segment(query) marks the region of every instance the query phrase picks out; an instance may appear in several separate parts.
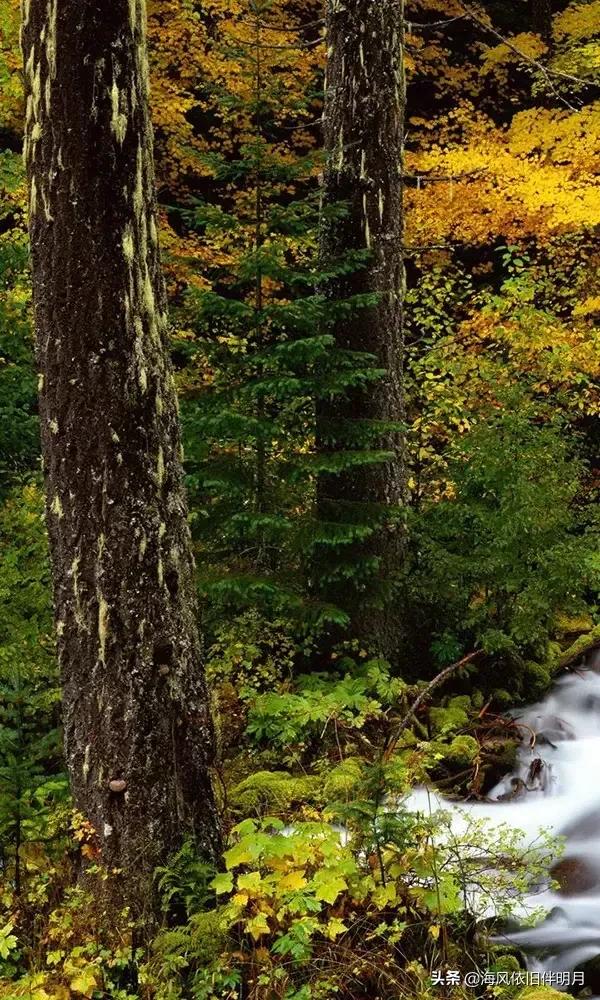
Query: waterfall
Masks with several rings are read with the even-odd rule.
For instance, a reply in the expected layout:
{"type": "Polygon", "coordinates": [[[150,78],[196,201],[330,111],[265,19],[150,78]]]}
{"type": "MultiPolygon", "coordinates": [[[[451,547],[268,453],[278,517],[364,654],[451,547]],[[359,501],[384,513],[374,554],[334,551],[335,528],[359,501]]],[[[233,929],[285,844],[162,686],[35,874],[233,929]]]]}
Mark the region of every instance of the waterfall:
{"type": "Polygon", "coordinates": [[[529,970],[545,972],[571,971],[600,954],[600,653],[599,649],[579,668],[561,677],[543,701],[511,714],[521,738],[514,770],[500,781],[483,802],[452,802],[424,789],[416,790],[407,804],[412,811],[429,812],[438,809],[455,814],[457,833],[464,823],[465,814],[486,818],[492,826],[506,825],[523,832],[526,839],[535,840],[543,829],[564,841],[563,855],[548,859],[549,875],[559,883],[559,888],[532,886],[532,896],[521,900],[521,913],[542,906],[548,915],[535,927],[524,926],[497,939],[520,949],[525,956],[529,970]]]}

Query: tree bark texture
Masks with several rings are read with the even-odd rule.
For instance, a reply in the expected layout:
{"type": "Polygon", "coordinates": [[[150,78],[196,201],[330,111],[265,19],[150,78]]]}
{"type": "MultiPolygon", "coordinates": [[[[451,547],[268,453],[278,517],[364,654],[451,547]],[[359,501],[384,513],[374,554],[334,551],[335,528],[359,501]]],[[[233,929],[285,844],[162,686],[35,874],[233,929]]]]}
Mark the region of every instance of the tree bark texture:
{"type": "Polygon", "coordinates": [[[145,902],[150,871],[180,845],[186,831],[195,836],[203,854],[213,859],[219,851],[219,826],[208,773],[213,754],[213,729],[202,668],[195,599],[194,568],[183,483],[177,402],[168,353],[166,301],[159,256],[143,0],[24,0],[22,30],[27,100],[25,156],[30,190],[30,231],[43,450],[59,654],[62,674],[66,755],[75,803],[97,830],[105,863],[123,869],[124,898],[139,909],[145,902]]]}
{"type": "MultiPolygon", "coordinates": [[[[329,0],[327,16],[328,53],[324,118],[327,161],[323,187],[324,205],[346,204],[348,215],[323,225],[322,248],[324,262],[358,249],[369,253],[367,266],[329,284],[328,296],[339,300],[361,293],[376,293],[376,305],[351,311],[337,324],[335,335],[338,348],[371,353],[386,374],[381,380],[319,404],[317,418],[318,442],[322,452],[335,448],[336,440],[353,439],[353,428],[403,420],[403,303],[405,292],[403,194],[402,176],[406,91],[403,57],[404,0],[329,0]]],[[[336,520],[345,507],[392,510],[403,505],[406,493],[403,442],[401,432],[387,429],[366,447],[392,452],[392,460],[375,464],[356,465],[339,475],[324,474],[319,481],[319,505],[323,518],[336,520]]],[[[395,661],[403,634],[401,616],[389,601],[378,610],[371,607],[366,591],[355,612],[354,631],[372,638],[383,654],[395,661]]],[[[402,562],[403,532],[392,518],[386,518],[362,550],[379,561],[379,577],[392,580],[402,562]]]]}

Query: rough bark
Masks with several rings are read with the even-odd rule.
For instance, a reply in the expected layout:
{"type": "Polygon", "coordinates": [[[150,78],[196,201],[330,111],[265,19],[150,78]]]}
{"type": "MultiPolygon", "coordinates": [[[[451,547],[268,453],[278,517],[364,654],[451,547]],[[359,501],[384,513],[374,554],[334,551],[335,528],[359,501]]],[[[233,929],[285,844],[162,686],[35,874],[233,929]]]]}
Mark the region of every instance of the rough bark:
{"type": "Polygon", "coordinates": [[[143,0],[24,0],[22,36],[27,94],[25,155],[30,189],[30,228],[42,435],[59,654],[61,664],[66,755],[75,803],[96,829],[105,863],[122,868],[123,899],[138,910],[148,904],[149,873],[191,832],[205,855],[213,859],[219,850],[219,827],[208,773],[213,753],[213,730],[202,669],[194,590],[194,570],[183,485],[176,395],[168,355],[166,302],[159,258],[143,0]]]}
{"type": "MultiPolygon", "coordinates": [[[[406,91],[403,58],[404,0],[329,0],[327,15],[328,52],[324,120],[327,161],[323,186],[324,205],[346,204],[348,216],[323,226],[322,247],[324,262],[355,249],[369,251],[368,265],[329,285],[328,294],[338,301],[359,293],[376,293],[377,304],[352,311],[339,322],[335,331],[337,347],[371,353],[387,376],[369,387],[319,403],[317,418],[319,447],[324,451],[335,448],[340,439],[351,441],[358,426],[373,426],[373,421],[401,421],[403,417],[403,305],[405,285],[403,250],[403,182],[402,173],[406,91]]],[[[319,506],[324,519],[335,519],[351,508],[373,510],[373,518],[401,507],[405,499],[405,466],[401,433],[391,430],[371,440],[368,447],[393,453],[391,461],[354,467],[340,475],[322,475],[319,484],[319,506]]],[[[390,601],[378,609],[370,606],[366,591],[354,613],[353,631],[374,641],[382,653],[395,662],[403,640],[402,617],[390,601]]],[[[380,561],[379,577],[392,581],[402,563],[403,537],[398,525],[389,516],[359,554],[373,556],[380,561]]]]}

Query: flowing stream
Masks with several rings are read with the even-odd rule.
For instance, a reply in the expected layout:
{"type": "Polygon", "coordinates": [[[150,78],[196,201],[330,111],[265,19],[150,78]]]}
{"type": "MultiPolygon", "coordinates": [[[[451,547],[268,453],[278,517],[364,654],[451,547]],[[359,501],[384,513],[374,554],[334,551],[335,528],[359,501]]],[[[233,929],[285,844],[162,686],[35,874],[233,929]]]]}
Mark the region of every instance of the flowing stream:
{"type": "MultiPolygon", "coordinates": [[[[493,789],[484,803],[451,803],[437,797],[433,806],[456,812],[458,830],[465,814],[486,818],[493,824],[504,824],[524,832],[528,841],[534,841],[542,829],[564,840],[564,850],[561,859],[549,859],[549,866],[561,889],[545,888],[522,901],[523,909],[543,907],[548,914],[537,926],[518,929],[501,938],[524,952],[529,970],[544,972],[570,972],[600,955],[600,650],[596,650],[577,670],[561,677],[544,700],[512,715],[520,727],[522,738],[514,770],[493,789]]],[[[411,808],[426,812],[432,808],[432,795],[420,789],[412,800],[411,808]]],[[[594,993],[600,993],[600,966],[598,962],[597,982],[590,983],[594,993]]]]}

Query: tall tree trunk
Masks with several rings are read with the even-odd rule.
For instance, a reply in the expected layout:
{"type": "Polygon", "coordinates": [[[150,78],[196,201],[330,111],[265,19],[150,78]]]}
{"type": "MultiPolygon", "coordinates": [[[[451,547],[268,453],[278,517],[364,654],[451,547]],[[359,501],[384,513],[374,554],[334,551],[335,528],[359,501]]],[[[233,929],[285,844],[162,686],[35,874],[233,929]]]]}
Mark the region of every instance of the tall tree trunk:
{"type": "Polygon", "coordinates": [[[552,4],[552,0],[531,0],[532,27],[534,32],[540,34],[545,41],[550,42],[552,38],[552,21],[553,15],[552,4]]]}
{"type": "MultiPolygon", "coordinates": [[[[327,15],[328,54],[324,118],[327,161],[323,189],[325,207],[345,203],[349,213],[343,218],[323,225],[322,246],[324,262],[355,249],[370,252],[367,266],[329,284],[328,295],[337,301],[359,293],[376,293],[376,305],[355,310],[340,320],[334,333],[339,348],[372,353],[387,375],[378,382],[319,403],[317,416],[318,442],[323,452],[352,441],[359,426],[373,426],[373,421],[401,421],[403,417],[403,303],[405,288],[403,249],[403,182],[402,173],[405,111],[404,34],[404,0],[329,0],[327,15]]],[[[370,447],[391,452],[392,459],[376,464],[354,465],[340,475],[321,475],[317,496],[322,518],[336,520],[351,508],[371,510],[374,521],[401,507],[405,499],[405,470],[402,435],[393,429],[371,440],[370,447]]],[[[369,582],[355,597],[353,631],[372,640],[382,654],[396,662],[402,644],[403,628],[401,617],[390,598],[377,608],[369,602],[369,582]]],[[[402,563],[403,532],[393,518],[384,516],[378,529],[357,554],[376,559],[379,579],[392,581],[402,563]]]]}
{"type": "Polygon", "coordinates": [[[159,258],[143,0],[24,0],[22,36],[27,93],[26,158],[30,195],[30,230],[43,448],[59,654],[61,663],[66,754],[75,804],[96,828],[106,863],[123,869],[124,898],[137,910],[148,905],[149,873],[191,833],[206,856],[213,859],[219,851],[219,827],[208,773],[213,753],[213,730],[202,668],[195,599],[194,570],[183,485],[176,397],[168,353],[166,302],[159,258]]]}

